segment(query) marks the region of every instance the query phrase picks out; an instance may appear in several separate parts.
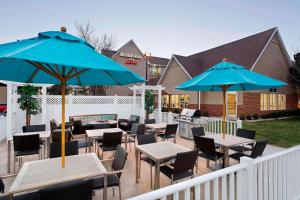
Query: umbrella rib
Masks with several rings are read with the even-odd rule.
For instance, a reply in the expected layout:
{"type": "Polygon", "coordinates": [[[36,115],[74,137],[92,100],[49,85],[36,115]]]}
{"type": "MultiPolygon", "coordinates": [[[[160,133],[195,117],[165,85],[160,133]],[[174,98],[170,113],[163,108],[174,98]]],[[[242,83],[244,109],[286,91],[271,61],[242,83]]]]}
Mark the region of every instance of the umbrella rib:
{"type": "Polygon", "coordinates": [[[105,70],[104,71],[118,84],[118,85],[122,85],[118,80],[113,77],[109,71],[105,70]]]}
{"type": "Polygon", "coordinates": [[[57,65],[56,64],[54,65],[56,70],[57,74],[61,74],[61,73],[57,65]]]}
{"type": "Polygon", "coordinates": [[[76,70],[74,74],[66,77],[67,80],[69,80],[77,76],[78,76],[83,73],[89,70],[90,69],[81,69],[83,70],[79,71],[76,70]]]}
{"type": "Polygon", "coordinates": [[[28,83],[32,82],[33,78],[35,77],[37,73],[40,69],[38,68],[36,68],[32,74],[26,82],[28,83]]]}
{"type": "Polygon", "coordinates": [[[54,73],[48,69],[41,65],[37,63],[27,60],[26,61],[31,64],[37,68],[41,69],[43,71],[48,74],[53,75],[51,76],[55,77],[59,79],[61,77],[56,76],[58,75],[54,73]]]}
{"type": "MultiPolygon", "coordinates": [[[[58,75],[56,76],[60,76],[60,74],[59,74],[48,64],[45,65],[54,73],[58,75]]],[[[41,65],[42,65],[42,64],[41,63],[41,65]]]]}
{"type": "Polygon", "coordinates": [[[66,77],[68,77],[72,74],[75,69],[76,68],[72,67],[67,74],[66,77]]]}

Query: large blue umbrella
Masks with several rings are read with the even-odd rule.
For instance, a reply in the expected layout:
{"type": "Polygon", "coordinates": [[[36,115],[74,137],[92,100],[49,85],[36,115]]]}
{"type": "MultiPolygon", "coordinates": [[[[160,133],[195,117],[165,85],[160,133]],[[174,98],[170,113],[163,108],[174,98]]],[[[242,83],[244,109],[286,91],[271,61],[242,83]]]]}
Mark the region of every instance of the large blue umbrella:
{"type": "Polygon", "coordinates": [[[226,91],[234,91],[253,90],[257,90],[282,87],[286,85],[286,83],[254,72],[248,70],[244,67],[240,65],[235,64],[231,62],[227,62],[225,58],[223,61],[213,66],[203,73],[177,86],[176,89],[192,91],[222,91],[223,93],[223,137],[225,137],[226,122],[226,91]]]}
{"type": "Polygon", "coordinates": [[[124,85],[145,81],[142,77],[132,72],[123,66],[108,58],[98,53],[91,45],[79,38],[64,32],[53,31],[39,33],[37,37],[13,42],[0,45],[0,80],[4,80],[31,83],[61,84],[62,90],[62,167],[64,167],[65,147],[65,91],[66,85],[124,85]]]}

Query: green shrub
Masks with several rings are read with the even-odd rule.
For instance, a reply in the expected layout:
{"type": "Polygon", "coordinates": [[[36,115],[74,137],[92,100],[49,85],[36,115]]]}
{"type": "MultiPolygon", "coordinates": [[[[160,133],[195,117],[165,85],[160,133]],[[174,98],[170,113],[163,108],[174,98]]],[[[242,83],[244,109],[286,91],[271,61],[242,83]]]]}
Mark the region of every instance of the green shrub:
{"type": "Polygon", "coordinates": [[[209,117],[209,115],[208,111],[204,111],[203,114],[204,117],[209,117]]]}
{"type": "Polygon", "coordinates": [[[251,120],[252,119],[251,115],[247,115],[246,118],[247,120],[251,120]]]}
{"type": "Polygon", "coordinates": [[[244,114],[241,114],[240,116],[240,120],[245,120],[245,118],[244,114]]]}
{"type": "Polygon", "coordinates": [[[252,116],[254,120],[258,119],[259,117],[257,113],[254,113],[256,114],[252,114],[254,115],[252,116]]]}

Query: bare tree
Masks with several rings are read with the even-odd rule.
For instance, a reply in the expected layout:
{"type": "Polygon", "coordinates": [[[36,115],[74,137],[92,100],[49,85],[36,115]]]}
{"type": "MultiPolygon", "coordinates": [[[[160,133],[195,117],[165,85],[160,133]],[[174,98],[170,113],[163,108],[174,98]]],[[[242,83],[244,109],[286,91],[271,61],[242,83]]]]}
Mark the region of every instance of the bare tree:
{"type": "Polygon", "coordinates": [[[101,52],[101,50],[106,49],[113,50],[116,46],[117,41],[115,36],[111,34],[104,33],[101,37],[97,36],[94,35],[94,28],[88,21],[85,23],[80,22],[76,21],[75,26],[75,27],[77,31],[77,35],[92,45],[96,50],[96,51],[101,52]]]}

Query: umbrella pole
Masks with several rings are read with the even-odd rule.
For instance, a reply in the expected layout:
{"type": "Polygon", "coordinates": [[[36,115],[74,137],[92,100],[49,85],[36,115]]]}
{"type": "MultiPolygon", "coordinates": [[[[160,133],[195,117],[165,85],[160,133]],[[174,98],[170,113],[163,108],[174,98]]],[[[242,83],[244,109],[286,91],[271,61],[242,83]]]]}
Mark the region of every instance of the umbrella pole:
{"type": "Polygon", "coordinates": [[[61,164],[62,168],[65,168],[65,95],[66,87],[66,83],[63,79],[63,81],[61,81],[62,98],[62,125],[61,129],[62,127],[61,138],[61,151],[62,157],[61,164]]]}
{"type": "Polygon", "coordinates": [[[226,87],[224,86],[222,87],[223,95],[223,122],[222,131],[223,139],[225,139],[226,129],[226,87]]]}

